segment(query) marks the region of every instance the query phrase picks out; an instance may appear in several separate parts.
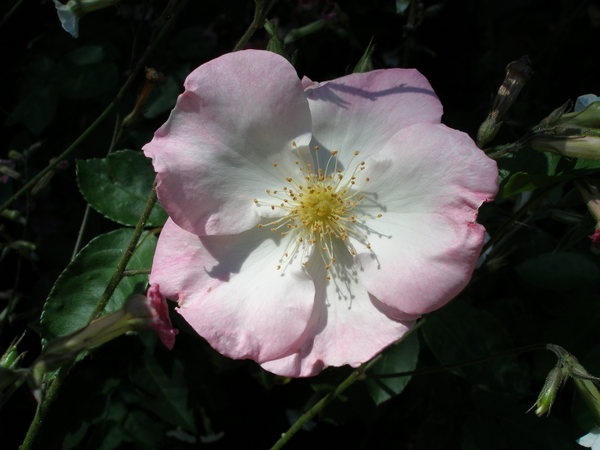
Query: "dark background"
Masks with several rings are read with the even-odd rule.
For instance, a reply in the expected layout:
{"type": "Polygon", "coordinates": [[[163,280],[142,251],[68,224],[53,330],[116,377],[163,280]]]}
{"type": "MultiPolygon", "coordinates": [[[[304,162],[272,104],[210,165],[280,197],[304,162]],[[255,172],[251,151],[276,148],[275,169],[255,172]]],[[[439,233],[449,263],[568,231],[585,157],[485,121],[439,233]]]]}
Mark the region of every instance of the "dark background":
{"type": "MultiPolygon", "coordinates": [[[[280,0],[268,16],[282,34],[318,20],[327,20],[325,26],[285,47],[300,74],[321,81],[350,73],[372,40],[372,68],[416,67],[429,79],[445,107],[444,122],[473,135],[487,114],[508,63],[528,54],[534,71],[493,145],[513,141],[562,103],[585,93],[600,93],[600,2],[567,0],[468,0],[424,1],[419,19],[410,27],[408,13],[397,14],[395,0],[314,1],[280,0]]],[[[315,379],[288,381],[264,373],[251,363],[223,359],[174,317],[181,332],[172,354],[157,346],[152,335],[126,336],[95,351],[72,372],[40,435],[39,448],[210,448],[268,448],[303,410],[350,372],[345,368],[329,370],[315,379]],[[168,433],[177,428],[168,412],[154,397],[147,374],[173,382],[183,414],[195,423],[198,443],[194,446],[168,433]]],[[[1,160],[14,150],[26,155],[13,166],[23,178],[0,184],[2,201],[64,149],[97,117],[119,89],[157,29],[156,19],[166,2],[129,0],[82,18],[78,40],[61,30],[52,2],[27,0],[1,26],[0,114],[4,129],[0,136],[1,160]]],[[[479,370],[443,370],[414,378],[402,394],[376,408],[359,383],[294,438],[286,448],[299,449],[335,442],[336,447],[359,449],[572,449],[590,422],[568,384],[548,420],[526,414],[555,359],[542,351],[481,365],[479,370]]],[[[584,231],[565,244],[564,235],[572,236],[572,225],[552,220],[549,211],[566,211],[585,217],[585,208],[568,185],[559,187],[538,204],[527,227],[516,231],[497,253],[494,267],[485,266],[453,306],[436,316],[457,324],[467,341],[447,357],[458,362],[491,353],[548,341],[569,347],[591,370],[600,368],[598,338],[599,311],[598,280],[590,279],[545,288],[524,274],[522,264],[544,254],[565,251],[581,256],[598,268],[598,256],[590,254],[584,231]]],[[[54,281],[69,261],[85,205],[75,182],[74,158],[103,157],[109,148],[117,115],[112,114],[36,194],[23,197],[12,206],[24,216],[24,224],[8,220],[1,226],[0,351],[27,329],[19,348],[26,353],[25,366],[39,354],[38,321],[42,305],[54,281]],[[15,241],[28,241],[33,247],[15,246],[15,241]]],[[[153,97],[142,120],[123,134],[118,148],[139,149],[164,121],[185,76],[198,65],[231,50],[252,19],[253,1],[190,1],[148,63],[171,82],[153,97]]],[[[36,407],[28,389],[23,387],[0,409],[0,447],[10,449],[19,446],[36,407]]],[[[481,213],[492,236],[512,213],[513,200],[501,199],[481,213]]],[[[445,337],[433,327],[421,341],[420,368],[442,363],[436,350],[435,336],[445,337]]],[[[83,242],[116,226],[93,211],[83,242]]],[[[118,108],[121,118],[130,111],[143,82],[141,78],[118,108]]],[[[265,48],[270,37],[260,29],[247,47],[265,48]]],[[[542,156],[535,155],[522,164],[544,165],[542,156]]],[[[571,269],[566,278],[579,271],[578,263],[562,262],[571,269]]],[[[590,230],[594,223],[588,217],[576,224],[590,230]]],[[[15,2],[7,1],[0,8],[3,16],[15,2]]]]}

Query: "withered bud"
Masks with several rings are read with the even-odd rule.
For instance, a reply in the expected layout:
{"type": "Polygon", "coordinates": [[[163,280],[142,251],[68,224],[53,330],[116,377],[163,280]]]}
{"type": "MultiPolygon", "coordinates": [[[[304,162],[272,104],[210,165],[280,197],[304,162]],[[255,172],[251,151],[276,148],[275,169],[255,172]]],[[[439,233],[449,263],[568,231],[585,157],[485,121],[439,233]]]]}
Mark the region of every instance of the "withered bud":
{"type": "Polygon", "coordinates": [[[530,78],[533,72],[528,56],[524,55],[519,60],[509,63],[506,67],[506,74],[503,82],[499,88],[491,109],[487,117],[480,127],[477,134],[477,143],[481,148],[489,142],[495,137],[501,126],[503,117],[519,95],[523,87],[530,78]]]}

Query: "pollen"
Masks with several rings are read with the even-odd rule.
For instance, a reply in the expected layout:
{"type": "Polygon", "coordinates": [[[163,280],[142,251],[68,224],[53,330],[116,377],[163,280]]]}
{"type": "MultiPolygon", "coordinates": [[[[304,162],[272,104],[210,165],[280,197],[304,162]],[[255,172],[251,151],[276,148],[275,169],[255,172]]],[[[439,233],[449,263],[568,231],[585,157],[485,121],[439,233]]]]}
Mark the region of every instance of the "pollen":
{"type": "MultiPolygon", "coordinates": [[[[331,279],[329,272],[335,268],[340,251],[354,255],[358,255],[353,243],[360,243],[366,250],[371,251],[371,245],[368,240],[369,228],[365,223],[366,214],[362,208],[366,195],[356,188],[358,183],[367,182],[370,178],[360,177],[367,164],[363,161],[354,161],[361,152],[355,151],[350,162],[345,170],[340,169],[338,158],[340,151],[329,152],[329,158],[323,167],[318,157],[313,157],[313,163],[296,161],[297,172],[295,176],[282,176],[283,187],[276,190],[264,190],[271,201],[253,201],[259,206],[266,206],[283,213],[281,217],[268,223],[260,224],[259,228],[265,228],[284,236],[291,234],[291,238],[277,267],[277,271],[299,256],[302,264],[306,264],[314,252],[318,252],[323,262],[327,280],[331,279]]],[[[315,145],[313,156],[321,149],[315,145]]]]}

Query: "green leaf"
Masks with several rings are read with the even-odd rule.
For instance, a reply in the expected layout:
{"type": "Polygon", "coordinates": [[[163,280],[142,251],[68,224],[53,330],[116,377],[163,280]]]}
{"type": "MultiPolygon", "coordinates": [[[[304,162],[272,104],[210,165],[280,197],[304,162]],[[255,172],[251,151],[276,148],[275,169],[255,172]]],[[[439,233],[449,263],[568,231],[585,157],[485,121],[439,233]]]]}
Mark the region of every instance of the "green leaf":
{"type": "Polygon", "coordinates": [[[600,169],[600,160],[594,160],[579,158],[577,158],[574,168],[576,170],[596,170],[600,169]]]}
{"type": "Polygon", "coordinates": [[[519,278],[534,288],[548,291],[563,292],[589,290],[593,292],[600,283],[600,267],[581,253],[557,252],[542,254],[516,265],[515,270],[519,278]]]}
{"type": "Polygon", "coordinates": [[[90,99],[110,92],[116,88],[118,83],[118,70],[116,65],[111,62],[103,61],[98,63],[80,66],[75,66],[67,67],[61,83],[61,92],[67,97],[74,99],[90,99]]]}
{"type": "Polygon", "coordinates": [[[189,394],[184,374],[184,367],[180,361],[175,360],[169,374],[158,364],[156,358],[146,358],[145,365],[132,374],[132,379],[144,393],[143,407],[157,415],[170,424],[176,427],[180,427],[189,432],[196,433],[196,428],[193,413],[188,406],[188,400],[189,394]]]}
{"type": "Polygon", "coordinates": [[[330,21],[326,19],[319,19],[301,27],[295,28],[290,30],[285,36],[283,41],[284,45],[288,45],[297,41],[303,38],[317,33],[326,28],[330,25],[330,21]]]}
{"type": "Polygon", "coordinates": [[[522,388],[524,375],[514,356],[484,361],[488,356],[511,348],[513,344],[507,330],[493,315],[486,311],[477,309],[461,301],[455,301],[442,309],[428,316],[427,321],[421,329],[426,343],[440,363],[444,365],[451,365],[482,360],[477,364],[471,364],[451,369],[452,372],[469,380],[473,383],[504,391],[517,391],[522,388]]]}
{"type": "Polygon", "coordinates": [[[563,176],[551,176],[539,174],[532,174],[524,172],[516,172],[510,177],[502,189],[501,198],[506,198],[511,197],[520,193],[535,190],[535,189],[555,185],[571,179],[571,177],[563,176]]]}
{"type": "Polygon", "coordinates": [[[58,96],[54,87],[50,85],[39,84],[33,87],[28,91],[22,95],[19,101],[8,117],[7,124],[12,125],[18,123],[22,123],[32,134],[38,134],[45,130],[48,125],[52,122],[56,113],[58,102],[58,96]]]}
{"type": "Polygon", "coordinates": [[[60,78],[60,84],[61,92],[66,96],[73,99],[89,99],[100,96],[117,88],[118,82],[118,69],[116,65],[108,59],[105,50],[100,46],[85,46],[76,49],[67,54],[60,62],[61,75],[60,78]]]}
{"type": "Polygon", "coordinates": [[[373,70],[372,55],[375,48],[373,44],[373,40],[372,38],[360,59],[355,66],[352,73],[360,73],[369,71],[373,70]]]}
{"type": "Polygon", "coordinates": [[[266,20],[264,26],[265,31],[268,33],[270,38],[266,48],[269,51],[273,52],[282,56],[289,60],[285,47],[279,35],[276,25],[268,20],[266,20]]]}
{"type": "Polygon", "coordinates": [[[145,449],[157,448],[158,444],[163,438],[164,432],[148,414],[141,410],[135,409],[131,409],[128,413],[122,425],[122,432],[133,442],[139,447],[136,448],[147,448],[145,449]]]}
{"type": "MultiPolygon", "coordinates": [[[[87,324],[119,261],[133,234],[132,229],[119,229],[96,237],[90,242],[63,271],[54,285],[45,303],[41,319],[42,336],[48,340],[74,332],[87,324]]],[[[110,312],[119,309],[129,295],[143,290],[147,281],[147,274],[123,277],[106,307],[105,312],[110,312]]],[[[129,262],[128,269],[150,268],[157,239],[151,233],[144,233],[141,238],[129,262]]]]}
{"type": "Polygon", "coordinates": [[[102,46],[96,46],[90,45],[77,48],[66,55],[67,60],[72,63],[76,65],[81,66],[93,64],[101,62],[105,57],[105,52],[102,46]]]}
{"type": "MultiPolygon", "coordinates": [[[[146,205],[152,186],[155,175],[150,160],[140,152],[128,150],[111,153],[107,158],[101,159],[77,160],[77,174],[78,182],[81,193],[94,209],[108,218],[120,224],[132,226],[136,225],[146,205]]],[[[160,226],[165,222],[167,215],[158,204],[154,208],[147,222],[147,226],[160,226]]]]}
{"type": "Polygon", "coordinates": [[[386,374],[391,374],[415,370],[418,361],[419,349],[419,343],[417,333],[410,333],[405,339],[386,350],[381,357],[372,367],[368,373],[369,376],[366,381],[366,386],[370,395],[374,402],[378,405],[401,393],[410,381],[411,376],[405,376],[390,378],[383,378],[371,377],[371,375],[386,374]]]}

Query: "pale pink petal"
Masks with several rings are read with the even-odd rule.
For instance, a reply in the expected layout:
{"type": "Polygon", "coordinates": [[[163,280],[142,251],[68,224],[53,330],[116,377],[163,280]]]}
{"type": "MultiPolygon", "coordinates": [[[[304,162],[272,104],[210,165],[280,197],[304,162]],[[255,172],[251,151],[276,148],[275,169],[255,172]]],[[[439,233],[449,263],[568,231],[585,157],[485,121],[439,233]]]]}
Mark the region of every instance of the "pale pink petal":
{"type": "Polygon", "coordinates": [[[381,151],[365,161],[365,169],[357,179],[357,188],[367,193],[373,193],[369,200],[385,206],[385,211],[380,208],[377,212],[391,211],[400,213],[427,212],[441,213],[456,218],[458,213],[464,221],[474,221],[479,207],[483,202],[491,200],[498,190],[498,173],[496,163],[482,152],[467,134],[447,127],[441,124],[418,124],[403,129],[398,132],[382,146],[381,151]]]}
{"type": "Polygon", "coordinates": [[[356,367],[370,359],[386,347],[399,339],[412,327],[414,320],[407,316],[399,317],[398,313],[380,302],[366,291],[358,279],[355,268],[348,253],[345,261],[339,262],[330,282],[324,278],[325,271],[320,257],[314,258],[308,267],[315,282],[316,295],[314,312],[304,337],[305,344],[294,354],[263,363],[262,368],[282,376],[303,377],[315,375],[327,366],[341,366],[346,364],[356,367]]]}
{"type": "Polygon", "coordinates": [[[312,115],[314,144],[330,150],[339,150],[341,162],[346,165],[353,152],[359,150],[364,157],[378,151],[399,129],[418,123],[439,123],[442,115],[442,106],[428,81],[415,69],[386,69],[350,75],[313,86],[306,90],[312,115]]]}
{"type": "Polygon", "coordinates": [[[161,291],[167,298],[178,300],[179,306],[178,311],[194,329],[210,343],[220,353],[233,358],[250,358],[260,362],[290,354],[299,348],[299,341],[310,319],[313,307],[314,285],[299,263],[287,267],[283,270],[276,270],[277,261],[285,250],[281,243],[275,242],[272,236],[259,229],[232,236],[211,236],[199,237],[180,228],[169,219],[161,232],[155,255],[150,279],[151,283],[160,285],[161,291]]]}
{"type": "Polygon", "coordinates": [[[421,124],[401,130],[385,145],[380,153],[367,160],[365,174],[359,181],[364,191],[376,193],[365,199],[364,208],[372,218],[379,212],[382,218],[368,219],[363,228],[371,247],[371,251],[356,243],[360,279],[369,292],[391,307],[409,314],[423,314],[440,307],[459,293],[469,281],[483,243],[485,229],[475,222],[479,206],[493,197],[497,190],[497,165],[480,151],[467,135],[441,125],[421,124]]]}
{"type": "Polygon", "coordinates": [[[356,258],[362,285],[384,303],[407,314],[421,315],[439,308],[456,296],[469,282],[482,246],[484,230],[482,226],[474,222],[455,221],[450,217],[441,214],[407,213],[409,214],[389,213],[372,227],[378,232],[370,235],[371,252],[363,251],[356,258]]]}
{"type": "Polygon", "coordinates": [[[185,81],[185,91],[180,97],[167,122],[156,132],[152,141],[144,146],[144,153],[151,158],[158,177],[158,196],[170,216],[179,226],[198,235],[221,234],[234,234],[250,229],[260,221],[261,217],[253,202],[254,198],[264,194],[265,189],[280,182],[282,169],[292,167],[295,157],[291,147],[306,145],[310,139],[311,119],[307,101],[300,81],[293,67],[282,57],[267,51],[248,50],[227,54],[204,64],[192,72],[185,81]]]}

